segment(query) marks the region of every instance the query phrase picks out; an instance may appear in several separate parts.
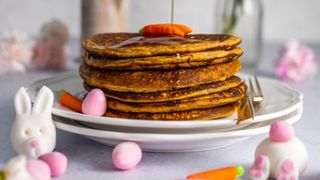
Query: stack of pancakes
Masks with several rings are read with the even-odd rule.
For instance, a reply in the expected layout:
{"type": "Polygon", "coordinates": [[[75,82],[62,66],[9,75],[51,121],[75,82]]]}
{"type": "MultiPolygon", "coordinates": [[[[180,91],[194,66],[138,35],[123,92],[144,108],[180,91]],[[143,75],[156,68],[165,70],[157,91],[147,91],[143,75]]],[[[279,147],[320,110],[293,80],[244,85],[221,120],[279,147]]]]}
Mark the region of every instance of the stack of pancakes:
{"type": "Polygon", "coordinates": [[[245,87],[240,78],[234,75],[241,69],[241,64],[238,59],[243,53],[242,49],[236,46],[242,41],[237,37],[226,35],[210,35],[196,34],[183,37],[144,38],[134,33],[104,33],[90,36],[83,44],[82,62],[79,72],[84,82],[85,89],[90,90],[96,87],[104,90],[107,100],[107,109],[106,116],[133,119],[162,120],[209,120],[228,116],[234,113],[238,107],[238,103],[245,95],[245,87]]]}

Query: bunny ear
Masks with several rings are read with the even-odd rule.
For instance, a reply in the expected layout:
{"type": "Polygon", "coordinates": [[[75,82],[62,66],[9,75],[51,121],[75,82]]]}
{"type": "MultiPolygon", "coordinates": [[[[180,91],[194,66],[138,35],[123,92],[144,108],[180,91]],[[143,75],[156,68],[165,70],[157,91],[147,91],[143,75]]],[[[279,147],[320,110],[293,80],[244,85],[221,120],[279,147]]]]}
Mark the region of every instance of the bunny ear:
{"type": "Polygon", "coordinates": [[[15,96],[14,103],[15,108],[17,116],[18,115],[29,114],[31,111],[31,102],[29,97],[24,87],[20,87],[20,88],[16,94],[15,96]]]}
{"type": "Polygon", "coordinates": [[[32,108],[32,113],[44,113],[46,112],[51,113],[51,111],[54,99],[54,96],[52,92],[48,87],[44,86],[43,85],[39,92],[36,98],[33,109],[32,108]]]}

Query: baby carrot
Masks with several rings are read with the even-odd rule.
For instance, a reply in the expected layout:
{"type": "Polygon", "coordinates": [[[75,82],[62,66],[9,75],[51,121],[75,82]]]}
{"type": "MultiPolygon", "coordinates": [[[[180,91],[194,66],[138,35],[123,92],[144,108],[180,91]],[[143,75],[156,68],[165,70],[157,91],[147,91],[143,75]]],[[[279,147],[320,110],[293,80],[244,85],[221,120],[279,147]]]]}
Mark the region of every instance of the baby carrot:
{"type": "Polygon", "coordinates": [[[151,24],[153,25],[148,25],[143,28],[142,31],[142,35],[175,35],[184,36],[185,34],[185,33],[175,26],[170,24],[151,24]]]}
{"type": "Polygon", "coordinates": [[[144,36],[151,35],[173,35],[184,36],[189,33],[192,32],[192,29],[187,26],[179,24],[150,24],[152,25],[148,25],[142,28],[142,29],[138,32],[144,36]]]}
{"type": "Polygon", "coordinates": [[[179,24],[175,24],[173,25],[177,27],[184,32],[186,34],[193,32],[191,31],[193,30],[189,27],[184,25],[179,24]]]}
{"type": "Polygon", "coordinates": [[[189,175],[188,177],[187,175],[187,179],[198,179],[215,180],[234,180],[238,177],[240,177],[244,175],[245,171],[243,167],[241,166],[230,166],[232,167],[228,167],[217,169],[207,171],[189,175]]]}
{"type": "Polygon", "coordinates": [[[68,92],[63,89],[60,90],[61,94],[59,100],[61,105],[65,106],[73,110],[81,113],[82,111],[82,101],[68,92]]]}

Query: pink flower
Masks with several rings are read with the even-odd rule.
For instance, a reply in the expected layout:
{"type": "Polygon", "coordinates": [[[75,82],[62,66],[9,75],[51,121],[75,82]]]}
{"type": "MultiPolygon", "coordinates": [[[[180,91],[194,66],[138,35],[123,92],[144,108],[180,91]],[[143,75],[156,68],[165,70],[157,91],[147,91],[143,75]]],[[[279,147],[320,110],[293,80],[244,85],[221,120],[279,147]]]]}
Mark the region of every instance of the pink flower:
{"type": "Polygon", "coordinates": [[[24,64],[28,65],[32,55],[32,47],[33,43],[31,39],[23,32],[17,30],[13,30],[6,33],[2,34],[3,38],[0,44],[0,55],[5,59],[9,61],[18,61],[24,64]]]}
{"type": "Polygon", "coordinates": [[[34,46],[33,51],[32,63],[33,67],[38,68],[60,69],[65,67],[67,62],[68,56],[65,50],[65,46],[68,41],[69,37],[69,32],[67,26],[59,20],[53,20],[43,25],[41,32],[41,36],[34,46]]]}
{"type": "Polygon", "coordinates": [[[3,33],[1,33],[0,38],[0,74],[4,74],[10,72],[25,72],[27,67],[30,65],[30,62],[32,54],[32,47],[33,43],[32,39],[30,39],[26,33],[16,30],[12,30],[14,31],[10,31],[3,33]]]}
{"type": "Polygon", "coordinates": [[[59,69],[64,68],[67,62],[68,56],[65,51],[64,46],[52,46],[47,43],[40,40],[41,41],[37,41],[35,46],[33,49],[32,66],[36,68],[40,68],[59,69]]]}
{"type": "Polygon", "coordinates": [[[278,57],[277,62],[277,74],[280,79],[285,80],[291,80],[295,81],[300,82],[304,80],[309,77],[311,77],[317,73],[318,68],[318,64],[317,59],[313,51],[307,46],[297,41],[292,39],[287,42],[282,48],[280,51],[279,59],[278,57]]]}

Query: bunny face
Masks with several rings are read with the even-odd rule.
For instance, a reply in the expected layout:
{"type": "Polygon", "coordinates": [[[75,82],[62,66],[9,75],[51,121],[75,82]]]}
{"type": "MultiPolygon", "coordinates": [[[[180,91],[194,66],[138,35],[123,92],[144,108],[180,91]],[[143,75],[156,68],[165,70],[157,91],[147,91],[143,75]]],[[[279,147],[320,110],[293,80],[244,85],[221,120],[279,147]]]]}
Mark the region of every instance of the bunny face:
{"type": "Polygon", "coordinates": [[[34,106],[31,110],[31,103],[29,98],[24,88],[20,88],[16,95],[15,100],[16,118],[12,126],[11,133],[11,139],[12,145],[15,150],[18,154],[23,154],[30,158],[36,158],[42,155],[47,153],[52,152],[55,146],[56,136],[56,132],[55,127],[52,120],[51,114],[51,110],[53,102],[53,93],[47,87],[43,86],[39,92],[34,104],[34,106]]]}

